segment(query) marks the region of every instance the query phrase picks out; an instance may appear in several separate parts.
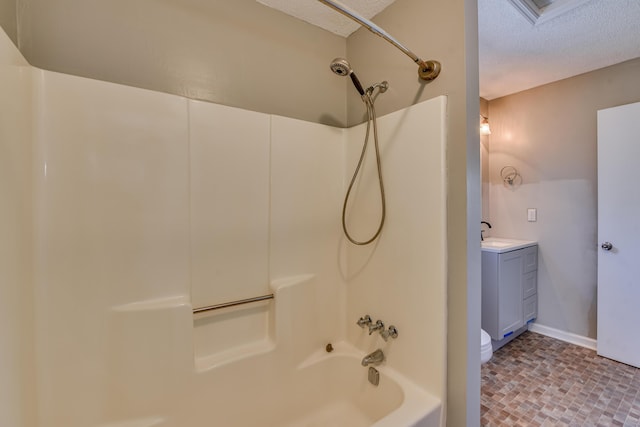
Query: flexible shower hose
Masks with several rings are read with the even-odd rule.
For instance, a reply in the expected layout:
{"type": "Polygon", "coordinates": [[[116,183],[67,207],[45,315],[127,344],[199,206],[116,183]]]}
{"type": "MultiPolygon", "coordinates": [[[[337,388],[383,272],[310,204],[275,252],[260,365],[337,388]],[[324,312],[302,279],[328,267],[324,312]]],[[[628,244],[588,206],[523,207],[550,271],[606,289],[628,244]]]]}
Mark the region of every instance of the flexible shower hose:
{"type": "Polygon", "coordinates": [[[345,196],[342,213],[342,224],[345,235],[350,242],[356,245],[366,245],[372,243],[381,233],[386,217],[386,204],[380,157],[376,117],[374,102],[369,92],[363,96],[363,100],[367,107],[367,124],[365,137],[361,154],[357,165],[345,196]],[[346,221],[346,211],[349,197],[362,165],[367,149],[370,132],[370,126],[373,122],[373,130],[378,179],[381,199],[381,216],[379,225],[376,232],[372,237],[364,241],[355,240],[350,234],[347,228],[346,221]]]}

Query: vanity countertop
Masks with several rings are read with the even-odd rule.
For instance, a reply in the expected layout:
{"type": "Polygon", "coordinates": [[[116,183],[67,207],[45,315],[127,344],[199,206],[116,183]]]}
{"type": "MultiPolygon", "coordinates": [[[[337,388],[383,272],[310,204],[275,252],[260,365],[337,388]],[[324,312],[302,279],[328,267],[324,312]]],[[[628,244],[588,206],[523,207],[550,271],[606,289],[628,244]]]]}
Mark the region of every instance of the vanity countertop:
{"type": "Polygon", "coordinates": [[[501,253],[508,252],[519,249],[532,246],[537,245],[536,241],[523,240],[517,239],[494,237],[486,237],[481,243],[481,247],[482,251],[501,253]]]}

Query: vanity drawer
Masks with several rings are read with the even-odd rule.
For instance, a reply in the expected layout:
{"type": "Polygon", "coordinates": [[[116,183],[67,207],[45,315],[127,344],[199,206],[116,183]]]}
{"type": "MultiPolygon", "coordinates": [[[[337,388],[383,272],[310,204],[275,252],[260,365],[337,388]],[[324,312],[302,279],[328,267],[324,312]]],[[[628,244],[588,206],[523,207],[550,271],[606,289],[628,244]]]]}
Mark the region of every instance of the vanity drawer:
{"type": "Polygon", "coordinates": [[[523,294],[523,299],[526,299],[537,293],[537,271],[531,271],[531,272],[524,274],[522,278],[523,294]]]}
{"type": "Polygon", "coordinates": [[[523,272],[524,274],[532,272],[537,270],[538,262],[538,250],[537,244],[533,246],[529,247],[523,249],[523,272]]]}

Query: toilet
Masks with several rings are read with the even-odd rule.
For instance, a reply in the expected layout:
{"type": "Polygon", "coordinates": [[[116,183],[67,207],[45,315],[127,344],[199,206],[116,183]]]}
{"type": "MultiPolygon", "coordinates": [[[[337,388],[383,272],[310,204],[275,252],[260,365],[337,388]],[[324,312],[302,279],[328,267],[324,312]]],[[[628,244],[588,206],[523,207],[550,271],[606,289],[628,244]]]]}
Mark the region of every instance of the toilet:
{"type": "Polygon", "coordinates": [[[493,352],[492,348],[492,344],[490,335],[485,331],[481,329],[481,364],[484,364],[489,361],[492,357],[493,352]]]}

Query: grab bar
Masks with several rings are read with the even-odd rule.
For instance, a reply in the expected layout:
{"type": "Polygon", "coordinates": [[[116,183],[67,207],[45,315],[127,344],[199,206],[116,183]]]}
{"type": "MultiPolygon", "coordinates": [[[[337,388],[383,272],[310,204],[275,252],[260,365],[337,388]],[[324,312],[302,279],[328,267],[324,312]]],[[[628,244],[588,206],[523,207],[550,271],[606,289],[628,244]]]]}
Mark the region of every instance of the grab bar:
{"type": "Polygon", "coordinates": [[[274,294],[269,294],[256,297],[239,300],[224,303],[202,307],[193,309],[193,314],[196,314],[214,310],[240,305],[272,299],[274,298],[274,294]]]}

